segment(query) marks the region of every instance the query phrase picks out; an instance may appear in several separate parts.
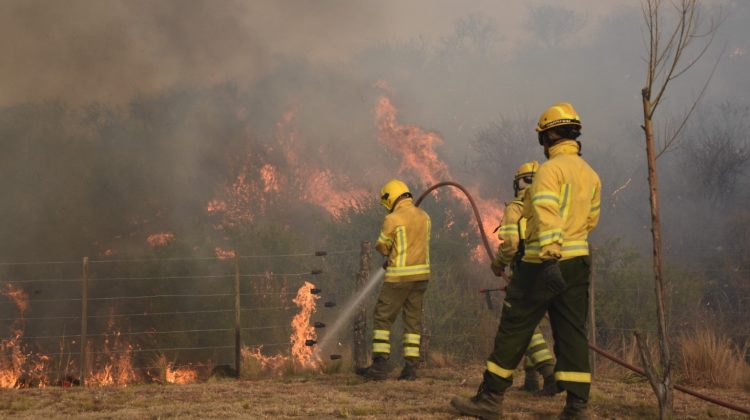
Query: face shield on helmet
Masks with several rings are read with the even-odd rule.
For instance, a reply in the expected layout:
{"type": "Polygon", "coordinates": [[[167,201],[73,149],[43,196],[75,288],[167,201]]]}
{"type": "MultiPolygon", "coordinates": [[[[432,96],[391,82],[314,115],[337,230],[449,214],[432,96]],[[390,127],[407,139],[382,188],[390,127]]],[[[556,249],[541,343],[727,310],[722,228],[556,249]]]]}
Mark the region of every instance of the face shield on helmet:
{"type": "Polygon", "coordinates": [[[380,195],[380,203],[390,212],[392,212],[399,199],[405,196],[411,198],[411,194],[407,185],[403,181],[396,179],[391,179],[381,188],[380,195]]]}
{"type": "Polygon", "coordinates": [[[530,186],[533,181],[533,178],[539,167],[538,161],[530,161],[523,164],[518,168],[514,177],[513,187],[516,195],[522,190],[530,186]]]}

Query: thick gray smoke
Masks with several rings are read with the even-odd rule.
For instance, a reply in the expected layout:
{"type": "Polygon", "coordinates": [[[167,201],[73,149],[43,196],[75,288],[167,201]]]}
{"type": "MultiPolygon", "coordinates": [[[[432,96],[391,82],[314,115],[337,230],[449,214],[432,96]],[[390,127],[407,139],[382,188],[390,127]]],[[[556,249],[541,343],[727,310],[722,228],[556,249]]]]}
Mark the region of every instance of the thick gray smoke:
{"type": "MultiPolygon", "coordinates": [[[[188,228],[200,231],[193,222],[223,183],[231,182],[244,165],[239,156],[254,156],[255,164],[287,165],[278,146],[278,124],[289,111],[295,115],[286,132],[294,135],[307,164],[347,175],[348,183],[333,188],[373,188],[397,169],[399,156],[389,156],[377,142],[373,111],[378,95],[388,94],[400,110],[399,121],[438,131],[446,142],[437,150],[459,180],[481,184],[483,194],[501,200],[510,194],[507,180],[520,159],[543,158],[534,145],[533,121],[544,107],[561,100],[573,102],[584,120],[584,150],[603,173],[608,194],[627,184],[613,202],[619,222],[602,229],[614,235],[628,234],[635,243],[647,239],[642,146],[638,127],[640,116],[639,90],[643,82],[644,32],[639,8],[629,2],[607,3],[579,0],[566,5],[543,1],[507,6],[489,2],[389,2],[358,4],[343,1],[299,2],[122,1],[118,2],[78,1],[69,2],[29,1],[7,2],[0,16],[0,42],[5,58],[0,66],[0,102],[2,109],[4,208],[6,238],[6,256],[22,256],[103,251],[114,238],[188,228]],[[514,128],[504,153],[490,162],[481,147],[494,148],[492,127],[508,134],[502,122],[514,128]],[[80,238],[80,246],[64,247],[72,238],[80,238]]],[[[716,1],[704,8],[707,17],[721,12],[726,18],[707,57],[675,85],[664,110],[666,116],[682,114],[696,96],[716,59],[720,64],[703,102],[743,108],[748,102],[747,7],[742,1],[716,1]]]]}
{"type": "MultiPolygon", "coordinates": [[[[437,152],[456,180],[498,203],[511,197],[511,176],[522,160],[544,160],[533,129],[537,116],[553,102],[572,102],[583,119],[583,152],[604,182],[602,223],[592,239],[599,251],[624,267],[631,263],[613,243],[648,251],[649,220],[640,94],[644,81],[644,27],[638,2],[586,0],[517,2],[432,0],[359,2],[346,1],[80,0],[6,0],[0,9],[0,213],[0,261],[75,261],[67,273],[27,272],[11,267],[0,270],[0,281],[31,277],[78,277],[80,257],[104,258],[215,256],[216,248],[235,249],[242,255],[280,253],[318,248],[350,249],[375,238],[382,216],[375,193],[383,182],[396,175],[415,181],[414,173],[398,173],[401,159],[379,143],[375,108],[382,94],[398,108],[397,124],[420,126],[443,137],[437,152]],[[213,199],[226,199],[229,190],[248,198],[231,209],[254,214],[231,225],[219,215],[207,212],[213,199]],[[364,204],[364,210],[334,223],[326,207],[350,198],[364,204]],[[175,235],[169,246],[150,248],[148,236],[165,232],[175,235]]],[[[703,100],[684,132],[682,146],[659,160],[665,240],[670,265],[702,263],[739,273],[747,273],[749,179],[750,6],[746,0],[712,0],[704,8],[704,15],[725,17],[708,54],[673,86],[661,111],[660,129],[679,118],[692,105],[716,62],[718,66],[703,100]]],[[[462,233],[471,230],[468,214],[462,215],[460,204],[433,201],[425,204],[436,226],[453,225],[453,231],[436,234],[435,260],[452,267],[441,274],[487,272],[468,258],[465,246],[476,246],[478,240],[462,233]],[[457,216],[448,223],[445,206],[457,216]]],[[[466,305],[457,296],[476,298],[475,282],[451,279],[440,285],[462,292],[434,305],[466,305]]],[[[36,298],[77,296],[77,289],[40,288],[36,298]]],[[[141,266],[141,276],[164,276],[172,272],[141,266]]],[[[181,275],[200,271],[195,267],[177,264],[169,269],[181,275]]],[[[101,293],[139,293],[128,284],[101,293]]],[[[351,287],[348,277],[336,286],[351,287]]],[[[254,265],[247,270],[272,270],[254,265]]]]}

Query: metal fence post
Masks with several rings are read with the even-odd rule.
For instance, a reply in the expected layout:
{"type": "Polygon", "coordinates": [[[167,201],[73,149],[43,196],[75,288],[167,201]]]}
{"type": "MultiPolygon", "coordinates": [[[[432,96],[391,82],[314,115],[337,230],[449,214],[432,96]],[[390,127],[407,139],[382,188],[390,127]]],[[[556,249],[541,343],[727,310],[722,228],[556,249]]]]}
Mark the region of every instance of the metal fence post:
{"type": "Polygon", "coordinates": [[[87,330],[88,308],[88,291],[89,269],[89,261],[88,257],[83,257],[82,267],[81,298],[81,313],[80,352],[80,385],[85,386],[87,371],[88,358],[87,351],[87,330]]]}
{"type": "MultiPolygon", "coordinates": [[[[355,369],[366,367],[369,363],[369,348],[365,339],[366,325],[366,308],[365,301],[359,305],[356,313],[353,326],[353,356],[355,369]]],[[[355,283],[357,290],[363,290],[369,278],[371,247],[370,242],[361,242],[360,263],[360,269],[355,283]]]]}
{"type": "Polygon", "coordinates": [[[234,262],[235,267],[234,288],[235,297],[234,301],[235,315],[235,363],[236,377],[240,379],[241,361],[241,321],[240,288],[240,278],[239,259],[238,255],[235,255],[234,262]]]}

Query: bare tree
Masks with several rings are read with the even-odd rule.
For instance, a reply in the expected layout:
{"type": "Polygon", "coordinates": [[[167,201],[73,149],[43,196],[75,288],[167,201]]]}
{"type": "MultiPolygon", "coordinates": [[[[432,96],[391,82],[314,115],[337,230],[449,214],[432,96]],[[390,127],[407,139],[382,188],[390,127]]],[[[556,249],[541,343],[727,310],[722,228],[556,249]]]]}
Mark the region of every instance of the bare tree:
{"type": "Polygon", "coordinates": [[[471,162],[479,168],[484,180],[489,182],[485,185],[493,185],[493,192],[504,192],[504,195],[511,194],[511,183],[507,181],[519,165],[537,156],[538,152],[538,146],[533,130],[528,129],[537,123],[526,115],[513,119],[501,116],[485,126],[478,132],[471,145],[475,155],[471,162]]]}
{"type": "Polygon", "coordinates": [[[696,173],[702,185],[701,194],[706,196],[711,200],[711,205],[714,209],[717,203],[725,205],[727,200],[736,195],[738,185],[750,164],[750,106],[726,103],[709,107],[701,107],[696,122],[687,133],[687,140],[684,150],[690,170],[696,173]]]}
{"type": "Polygon", "coordinates": [[[657,330],[659,346],[659,369],[655,367],[646,342],[640,334],[636,333],[641,359],[649,381],[658,399],[660,419],[671,418],[673,410],[673,385],[671,377],[672,359],[669,340],[672,287],[670,279],[663,276],[662,266],[662,244],[656,160],[660,155],[676,145],[684,127],[706,88],[708,81],[680,123],[665,132],[658,152],[657,150],[654,126],[654,118],[657,108],[663,103],[667,89],[673,81],[685,73],[701,59],[707,50],[718,26],[712,20],[706,28],[700,16],[698,0],[675,0],[666,3],[666,7],[672,7],[676,14],[671,31],[664,32],[665,20],[661,13],[666,8],[663,0],[644,0],[642,8],[647,30],[648,41],[647,50],[648,54],[646,86],[641,90],[644,121],[643,128],[646,144],[653,247],[653,266],[657,312],[657,330]],[[691,59],[688,54],[696,40],[703,40],[703,45],[691,59]]]}

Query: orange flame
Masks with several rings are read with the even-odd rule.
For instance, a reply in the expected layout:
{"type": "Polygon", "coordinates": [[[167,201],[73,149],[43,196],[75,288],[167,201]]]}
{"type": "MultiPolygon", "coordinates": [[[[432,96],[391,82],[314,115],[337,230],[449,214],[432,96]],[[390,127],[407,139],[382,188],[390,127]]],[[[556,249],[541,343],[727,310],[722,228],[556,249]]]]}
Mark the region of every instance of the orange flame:
{"type": "Polygon", "coordinates": [[[275,192],[279,192],[280,188],[279,183],[280,176],[279,178],[278,170],[273,165],[269,164],[265,164],[260,170],[261,179],[262,179],[264,183],[263,190],[264,193],[275,192]]]}
{"type": "Polygon", "coordinates": [[[27,293],[21,289],[17,288],[10,283],[6,283],[0,294],[11,299],[20,313],[19,318],[13,323],[13,337],[0,341],[0,388],[13,388],[44,387],[48,381],[46,374],[46,367],[50,360],[48,356],[34,354],[27,352],[21,342],[24,332],[23,323],[23,315],[29,306],[27,293]]]}
{"type": "MultiPolygon", "coordinates": [[[[220,197],[208,201],[207,210],[209,214],[223,215],[222,222],[217,229],[255,222],[258,216],[266,215],[283,194],[320,207],[327,211],[331,216],[338,218],[345,210],[356,206],[359,200],[368,194],[368,190],[352,187],[348,177],[328,169],[315,168],[299,155],[303,148],[300,142],[301,136],[296,127],[296,108],[284,113],[276,125],[276,146],[283,156],[281,167],[289,168],[285,175],[278,166],[268,163],[254,163],[248,155],[233,183],[224,187],[219,193],[220,197]]],[[[275,148],[268,148],[269,153],[275,148]]]]}
{"type": "Polygon", "coordinates": [[[230,249],[224,249],[219,247],[215,247],[215,254],[220,260],[224,260],[233,258],[236,256],[236,252],[234,250],[230,249]]]}
{"type": "MultiPolygon", "coordinates": [[[[404,125],[399,123],[397,119],[397,110],[389,98],[382,96],[378,100],[375,110],[378,130],[378,138],[381,144],[390,152],[400,156],[401,160],[399,173],[408,172],[417,176],[420,182],[429,185],[433,185],[439,182],[453,180],[448,166],[438,155],[436,148],[444,142],[436,132],[429,132],[416,125],[404,125]]],[[[476,202],[483,221],[489,225],[485,227],[485,232],[496,247],[497,239],[491,232],[502,217],[502,204],[493,200],[484,199],[475,191],[472,195],[476,202]]],[[[449,188],[448,193],[468,205],[468,201],[462,193],[455,189],[449,188]]],[[[477,254],[476,249],[473,255],[481,260],[486,260],[486,255],[483,251],[477,254]]]]}
{"type": "Polygon", "coordinates": [[[303,201],[320,206],[334,217],[339,217],[342,211],[356,206],[357,200],[366,197],[369,192],[360,188],[350,188],[349,179],[345,175],[333,173],[330,169],[323,170],[312,167],[298,156],[299,147],[298,142],[300,136],[295,126],[296,110],[288,111],[277,125],[277,141],[285,155],[288,166],[295,169],[295,180],[300,191],[300,196],[303,201]]]}
{"type": "Polygon", "coordinates": [[[174,368],[174,365],[170,363],[167,367],[165,374],[167,383],[180,384],[188,384],[197,382],[198,376],[197,371],[191,368],[187,367],[174,368]]]}
{"type": "Polygon", "coordinates": [[[320,366],[320,359],[314,354],[312,346],[307,346],[305,342],[308,340],[317,340],[317,333],[314,327],[310,325],[310,319],[312,314],[316,308],[316,302],[321,296],[309,292],[316,286],[306,281],[303,286],[299,289],[296,296],[293,300],[300,310],[294,317],[291,323],[293,330],[291,337],[292,348],[291,352],[293,360],[296,366],[311,368],[316,368],[320,366]]]}
{"type": "MultiPolygon", "coordinates": [[[[320,369],[321,363],[319,356],[314,353],[314,347],[305,345],[307,340],[317,340],[317,333],[314,327],[310,325],[311,315],[316,311],[316,301],[321,297],[310,292],[316,286],[312,283],[306,281],[298,290],[296,296],[293,301],[300,310],[291,321],[292,333],[290,337],[291,347],[291,352],[290,356],[280,354],[268,356],[262,354],[262,346],[252,347],[245,347],[241,350],[243,359],[255,360],[264,374],[280,374],[285,367],[290,365],[294,369],[298,368],[316,370],[320,369]]],[[[284,288],[281,293],[286,293],[284,288]]]]}
{"type": "Polygon", "coordinates": [[[276,375],[280,374],[287,363],[289,359],[287,356],[280,354],[268,356],[262,354],[263,345],[255,347],[250,347],[246,346],[241,349],[241,354],[244,361],[249,359],[254,360],[259,364],[262,373],[276,375]]]}
{"type": "Polygon", "coordinates": [[[215,199],[213,199],[208,202],[207,208],[207,212],[210,214],[219,213],[227,211],[227,203],[221,200],[215,199]]]}
{"type": "Polygon", "coordinates": [[[175,237],[174,233],[168,232],[161,232],[163,233],[152,234],[147,237],[146,242],[153,248],[165,246],[169,243],[173,241],[175,237]]]}
{"type": "Polygon", "coordinates": [[[29,306],[28,299],[28,294],[21,289],[17,288],[11,283],[6,283],[4,289],[0,293],[1,294],[11,299],[16,306],[19,312],[22,318],[29,306]]]}
{"type": "MultiPolygon", "coordinates": [[[[102,348],[98,362],[104,366],[96,371],[92,371],[88,383],[92,385],[105,386],[126,386],[137,382],[138,380],[132,361],[133,347],[130,343],[121,339],[122,335],[120,331],[116,331],[105,336],[102,348]]],[[[108,331],[114,331],[114,322],[111,318],[108,323],[108,331]]],[[[93,349],[93,342],[89,342],[91,350],[93,349]]],[[[93,355],[93,351],[89,352],[93,355]]]]}

